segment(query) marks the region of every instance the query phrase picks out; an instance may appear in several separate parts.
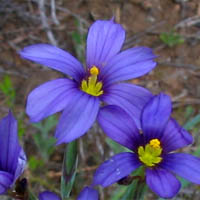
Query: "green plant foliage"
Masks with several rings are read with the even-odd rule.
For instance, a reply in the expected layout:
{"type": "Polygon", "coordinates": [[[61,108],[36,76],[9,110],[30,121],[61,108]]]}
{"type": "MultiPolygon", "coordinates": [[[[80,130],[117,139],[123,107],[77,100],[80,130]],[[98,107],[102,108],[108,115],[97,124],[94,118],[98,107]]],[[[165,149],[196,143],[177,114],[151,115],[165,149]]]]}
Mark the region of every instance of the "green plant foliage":
{"type": "Polygon", "coordinates": [[[0,91],[5,95],[6,101],[6,103],[11,109],[14,105],[15,100],[16,96],[16,93],[11,81],[10,77],[7,74],[3,79],[1,83],[0,81],[0,91]]]}
{"type": "Polygon", "coordinates": [[[138,200],[143,200],[144,198],[145,193],[146,195],[147,187],[145,181],[141,181],[143,178],[144,180],[144,166],[142,166],[137,169],[137,170],[133,172],[131,176],[136,177],[141,177],[141,180],[140,180],[137,178],[133,179],[133,181],[130,185],[126,186],[122,185],[118,185],[118,186],[111,196],[110,200],[133,200],[131,199],[138,200]]]}
{"type": "Polygon", "coordinates": [[[28,193],[28,200],[38,200],[38,199],[30,190],[28,193]]]}
{"type": "Polygon", "coordinates": [[[23,112],[19,114],[18,119],[18,134],[21,139],[25,133],[26,129],[24,123],[25,113],[23,112]]]}
{"type": "Polygon", "coordinates": [[[189,118],[192,117],[192,115],[193,115],[195,111],[193,107],[191,106],[187,106],[185,112],[184,118],[187,120],[191,119],[189,118]]]}
{"type": "Polygon", "coordinates": [[[85,53],[86,37],[86,33],[85,35],[82,31],[82,24],[77,20],[76,19],[75,24],[77,28],[77,30],[72,32],[71,34],[72,40],[74,44],[74,46],[76,53],[77,56],[80,61],[84,62],[85,58],[84,57],[85,53]]]}
{"type": "Polygon", "coordinates": [[[186,123],[184,126],[185,129],[188,130],[193,130],[199,123],[200,125],[200,114],[197,115],[191,119],[187,122],[186,123]]]}
{"type": "Polygon", "coordinates": [[[55,116],[51,116],[46,119],[45,119],[43,123],[42,122],[38,123],[32,124],[34,127],[38,129],[38,132],[33,135],[34,141],[38,148],[40,153],[41,153],[42,158],[46,161],[48,161],[49,157],[53,152],[55,148],[55,144],[56,140],[55,138],[49,135],[49,134],[53,127],[54,128],[57,123],[57,120],[55,116]]]}
{"type": "Polygon", "coordinates": [[[120,185],[121,186],[116,187],[118,188],[113,192],[111,199],[110,197],[110,200],[117,200],[121,199],[127,190],[127,186],[120,185]]]}
{"type": "Polygon", "coordinates": [[[137,200],[143,200],[146,192],[147,191],[147,187],[145,183],[146,182],[140,182],[137,180],[133,181],[133,182],[130,186],[129,185],[126,191],[124,196],[123,196],[122,200],[128,200],[132,199],[137,200]]]}
{"type": "Polygon", "coordinates": [[[132,183],[132,184],[129,185],[126,190],[123,196],[122,200],[128,200],[132,199],[137,200],[143,200],[146,192],[147,192],[147,186],[145,182],[144,175],[145,171],[144,166],[139,167],[136,171],[132,173],[132,176],[137,176],[142,177],[140,178],[144,180],[142,181],[138,179],[134,179],[132,183]]]}
{"type": "MultiPolygon", "coordinates": [[[[141,182],[137,180],[139,179],[135,179],[129,186],[125,186],[121,185],[114,191],[112,195],[111,200],[119,200],[117,199],[126,200],[134,199],[137,200],[143,200],[144,196],[145,193],[147,188],[145,182],[141,182]]],[[[108,138],[106,138],[106,142],[111,149],[112,149],[115,154],[122,152],[130,152],[132,151],[124,147],[119,144],[108,138]]],[[[140,167],[134,172],[133,172],[132,176],[137,176],[144,177],[144,167],[140,167]]]]}
{"type": "Polygon", "coordinates": [[[72,143],[67,144],[65,153],[63,161],[62,173],[61,182],[61,195],[63,200],[68,199],[70,195],[75,179],[77,171],[78,162],[77,147],[77,141],[70,142],[72,143]]]}
{"type": "Polygon", "coordinates": [[[29,167],[32,171],[36,170],[36,169],[44,166],[44,162],[41,160],[37,160],[39,159],[34,156],[31,156],[29,159],[28,163],[29,167]]]}
{"type": "Polygon", "coordinates": [[[115,154],[122,152],[131,152],[131,150],[127,149],[129,148],[123,147],[123,146],[119,144],[107,137],[106,140],[106,142],[111,149],[112,149],[115,154]]]}
{"type": "Polygon", "coordinates": [[[163,43],[170,47],[172,47],[176,45],[184,43],[184,40],[182,36],[178,34],[173,31],[169,31],[171,32],[164,32],[160,34],[160,38],[163,43]]]}

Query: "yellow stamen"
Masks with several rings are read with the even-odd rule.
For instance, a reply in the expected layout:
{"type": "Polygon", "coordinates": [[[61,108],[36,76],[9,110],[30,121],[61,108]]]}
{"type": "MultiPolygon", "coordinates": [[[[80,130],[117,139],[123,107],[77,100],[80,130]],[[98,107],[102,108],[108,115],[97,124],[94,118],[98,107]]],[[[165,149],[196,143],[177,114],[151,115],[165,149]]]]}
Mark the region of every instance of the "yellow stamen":
{"type": "Polygon", "coordinates": [[[152,167],[154,166],[162,161],[162,157],[160,157],[160,156],[162,152],[162,147],[160,145],[160,141],[157,139],[152,139],[149,143],[144,146],[146,147],[140,146],[139,145],[138,152],[139,158],[141,162],[143,162],[146,166],[150,167],[152,167]]]}
{"type": "Polygon", "coordinates": [[[99,70],[96,66],[93,66],[90,70],[90,77],[89,75],[87,82],[86,80],[82,80],[81,86],[81,90],[93,96],[99,96],[103,94],[102,85],[103,87],[102,82],[98,82],[98,78],[99,70]]]}
{"type": "Polygon", "coordinates": [[[150,141],[150,145],[155,148],[159,148],[160,146],[160,141],[157,139],[153,139],[150,141]]]}
{"type": "Polygon", "coordinates": [[[99,74],[99,70],[96,66],[92,66],[94,67],[90,68],[90,74],[93,75],[98,75],[99,74]]]}

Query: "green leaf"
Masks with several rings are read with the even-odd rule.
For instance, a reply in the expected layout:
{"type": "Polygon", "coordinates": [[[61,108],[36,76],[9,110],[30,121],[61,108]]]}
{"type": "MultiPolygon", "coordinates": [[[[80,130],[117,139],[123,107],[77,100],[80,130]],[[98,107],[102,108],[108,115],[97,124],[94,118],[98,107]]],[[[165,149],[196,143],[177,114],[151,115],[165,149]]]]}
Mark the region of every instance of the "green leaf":
{"type": "Polygon", "coordinates": [[[28,200],[38,200],[38,199],[30,190],[28,193],[28,200]]]}
{"type": "Polygon", "coordinates": [[[132,200],[130,199],[139,200],[143,200],[144,198],[145,193],[146,195],[147,188],[144,177],[145,170],[144,166],[139,167],[136,171],[131,174],[134,176],[138,176],[142,178],[140,179],[137,178],[133,180],[132,184],[128,186],[122,199],[123,200],[132,200]]]}
{"type": "Polygon", "coordinates": [[[82,37],[79,33],[74,31],[73,33],[72,31],[72,38],[75,44],[80,45],[82,44],[82,37]]]}
{"type": "Polygon", "coordinates": [[[81,60],[83,63],[85,59],[85,47],[86,43],[85,43],[87,35],[84,32],[83,34],[82,28],[83,30],[82,24],[79,20],[75,20],[75,24],[77,29],[71,33],[72,40],[74,45],[74,50],[75,48],[76,55],[80,61],[81,60]]]}
{"type": "Polygon", "coordinates": [[[42,133],[43,133],[44,138],[53,127],[54,129],[54,127],[57,123],[58,121],[54,115],[51,116],[45,119],[43,123],[42,122],[31,124],[36,128],[42,133]]]}
{"type": "Polygon", "coordinates": [[[49,132],[54,128],[57,123],[58,120],[57,119],[55,116],[50,116],[42,122],[37,123],[33,124],[32,124],[39,132],[34,134],[33,136],[35,144],[36,144],[42,157],[45,161],[48,161],[49,157],[53,152],[55,148],[55,144],[56,140],[55,138],[49,135],[49,132]]]}
{"type": "Polygon", "coordinates": [[[51,131],[51,129],[55,127],[58,121],[59,120],[57,120],[55,115],[51,115],[53,116],[48,117],[44,124],[43,129],[44,132],[49,133],[47,132],[51,131]]]}
{"type": "Polygon", "coordinates": [[[11,81],[10,77],[8,75],[4,76],[2,83],[1,81],[0,83],[0,89],[5,96],[6,98],[6,103],[9,107],[13,107],[14,106],[15,96],[16,98],[16,93],[11,81]]]}
{"type": "Polygon", "coordinates": [[[130,150],[128,148],[124,147],[121,145],[117,143],[109,138],[106,138],[106,142],[110,148],[114,151],[115,154],[122,152],[130,152],[130,150]]]}
{"type": "Polygon", "coordinates": [[[120,185],[120,186],[117,187],[117,188],[113,193],[110,200],[117,200],[121,199],[125,192],[126,192],[127,188],[127,186],[120,185]]]}
{"type": "Polygon", "coordinates": [[[160,34],[160,37],[161,41],[170,47],[172,47],[176,45],[184,43],[184,40],[182,36],[176,33],[173,32],[175,31],[170,31],[172,32],[164,32],[160,34]]]}
{"type": "Polygon", "coordinates": [[[132,184],[128,186],[124,196],[122,196],[124,197],[120,199],[123,200],[128,200],[132,199],[137,200],[143,200],[147,190],[147,187],[145,182],[141,182],[138,180],[134,180],[132,184]]]}
{"type": "Polygon", "coordinates": [[[195,151],[196,152],[191,153],[194,155],[199,157],[200,155],[200,147],[198,145],[197,148],[195,151]]]}
{"type": "Polygon", "coordinates": [[[181,187],[183,188],[187,187],[190,183],[190,182],[181,177],[178,177],[178,178],[181,183],[181,187]]]}
{"type": "Polygon", "coordinates": [[[25,119],[19,119],[18,122],[18,136],[21,138],[25,133],[25,128],[23,120],[25,119]]]}
{"type": "Polygon", "coordinates": [[[77,141],[74,141],[68,144],[67,144],[65,153],[64,157],[62,170],[61,185],[61,195],[63,200],[69,198],[73,185],[75,180],[77,169],[78,162],[77,147],[77,141]]]}
{"type": "Polygon", "coordinates": [[[55,148],[56,139],[54,137],[48,136],[45,138],[42,137],[42,133],[35,133],[33,136],[35,144],[37,145],[38,149],[40,149],[40,151],[42,158],[46,161],[48,161],[49,156],[52,154],[55,148]]]}
{"type": "Polygon", "coordinates": [[[191,106],[187,106],[186,109],[185,113],[185,117],[187,120],[193,115],[195,111],[193,107],[191,106]]]}
{"type": "Polygon", "coordinates": [[[38,160],[35,156],[31,156],[29,159],[28,164],[30,169],[34,171],[35,170],[39,167],[41,167],[45,164],[44,163],[42,160],[38,160]]]}
{"type": "Polygon", "coordinates": [[[128,186],[125,192],[125,194],[122,198],[121,200],[128,200],[133,199],[134,195],[136,191],[138,180],[134,180],[132,184],[128,186]]]}
{"type": "Polygon", "coordinates": [[[197,115],[187,122],[184,126],[184,127],[186,130],[190,130],[194,128],[196,125],[200,123],[200,114],[197,115]]]}

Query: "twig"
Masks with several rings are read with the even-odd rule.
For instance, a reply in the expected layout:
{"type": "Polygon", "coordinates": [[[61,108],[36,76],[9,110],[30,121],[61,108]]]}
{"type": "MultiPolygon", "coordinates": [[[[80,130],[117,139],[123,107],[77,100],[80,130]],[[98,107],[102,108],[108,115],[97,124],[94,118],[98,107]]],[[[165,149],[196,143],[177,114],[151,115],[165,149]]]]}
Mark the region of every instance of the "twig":
{"type": "MultiPolygon", "coordinates": [[[[83,23],[84,23],[88,28],[90,24],[89,24],[87,20],[83,19],[83,17],[79,15],[74,13],[68,9],[66,8],[60,7],[56,5],[55,8],[57,10],[64,12],[66,12],[72,16],[76,18],[83,23]]],[[[32,0],[30,1],[38,3],[38,0],[32,0]]],[[[49,6],[51,5],[45,2],[45,5],[49,6]]]]}
{"type": "Polygon", "coordinates": [[[134,36],[129,37],[125,42],[124,47],[123,45],[123,49],[126,49],[131,47],[134,42],[135,44],[135,41],[142,37],[143,37],[150,32],[152,32],[152,31],[160,26],[164,25],[166,22],[167,21],[162,21],[158,23],[153,25],[145,30],[138,33],[134,34],[134,36]]]}
{"type": "Polygon", "coordinates": [[[89,23],[89,22],[79,15],[74,13],[68,9],[66,8],[58,7],[57,5],[56,9],[61,11],[69,13],[71,15],[76,18],[83,23],[84,23],[88,28],[90,24],[89,23]]]}
{"type": "Polygon", "coordinates": [[[85,162],[86,158],[83,145],[83,141],[82,140],[84,139],[81,138],[77,141],[79,141],[79,150],[81,158],[82,161],[85,162]]]}
{"type": "Polygon", "coordinates": [[[95,139],[96,139],[95,143],[96,141],[96,146],[99,151],[101,156],[103,157],[104,153],[104,149],[102,143],[100,142],[100,138],[98,134],[97,133],[95,139]]]}
{"type": "Polygon", "coordinates": [[[95,140],[97,148],[99,151],[101,156],[103,157],[105,152],[104,151],[103,145],[102,144],[100,140],[99,127],[100,126],[96,123],[95,123],[92,128],[92,129],[95,134],[95,140]]]}
{"type": "MultiPolygon", "coordinates": [[[[93,171],[97,169],[98,167],[98,165],[94,165],[96,166],[90,166],[83,168],[77,169],[77,173],[80,173],[93,171]]],[[[61,177],[62,176],[62,172],[61,171],[57,172],[53,171],[51,171],[48,173],[48,177],[51,178],[61,177]]]]}
{"type": "Polygon", "coordinates": [[[178,100],[184,97],[188,94],[188,91],[186,89],[182,89],[184,90],[179,94],[173,97],[172,96],[172,101],[175,102],[180,101],[178,100]]]}
{"type": "Polygon", "coordinates": [[[51,16],[53,20],[53,22],[57,25],[59,25],[60,24],[56,16],[56,9],[55,0],[51,0],[51,16]]]}
{"type": "Polygon", "coordinates": [[[22,77],[26,79],[28,78],[28,75],[14,71],[8,70],[4,70],[1,66],[0,68],[0,74],[5,74],[18,76],[22,77]]]}
{"type": "Polygon", "coordinates": [[[196,98],[185,98],[187,99],[180,100],[176,102],[173,104],[173,108],[177,108],[178,107],[187,105],[200,104],[200,99],[196,98]]]}
{"type": "Polygon", "coordinates": [[[188,18],[183,20],[177,24],[176,23],[175,28],[179,28],[188,27],[192,26],[200,22],[200,16],[192,16],[194,17],[190,17],[188,18]]]}
{"type": "Polygon", "coordinates": [[[160,65],[164,65],[167,66],[176,67],[189,69],[192,70],[190,69],[195,70],[196,70],[200,69],[200,66],[198,66],[191,64],[177,63],[174,62],[174,63],[166,61],[158,61],[159,66],[160,65]]]}
{"type": "Polygon", "coordinates": [[[39,10],[40,14],[43,27],[46,32],[48,39],[50,40],[51,44],[57,46],[57,42],[53,34],[53,32],[52,32],[48,23],[48,20],[45,13],[45,0],[39,0],[38,2],[39,10]]]}

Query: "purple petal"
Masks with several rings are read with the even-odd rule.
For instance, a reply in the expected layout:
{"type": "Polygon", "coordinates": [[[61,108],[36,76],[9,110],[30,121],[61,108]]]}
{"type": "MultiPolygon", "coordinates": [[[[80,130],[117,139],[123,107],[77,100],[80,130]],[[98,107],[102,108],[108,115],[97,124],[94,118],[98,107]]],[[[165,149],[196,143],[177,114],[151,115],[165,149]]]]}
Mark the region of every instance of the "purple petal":
{"type": "Polygon", "coordinates": [[[180,182],[176,179],[176,177],[166,170],[157,168],[158,169],[148,169],[147,167],[146,172],[146,181],[151,190],[157,194],[159,196],[163,198],[171,198],[175,196],[178,192],[179,191],[181,186],[180,182]]]}
{"type": "Polygon", "coordinates": [[[129,49],[118,54],[108,61],[107,65],[103,68],[101,72],[103,81],[107,83],[105,84],[110,84],[115,82],[127,80],[139,77],[149,72],[156,66],[156,61],[155,63],[153,59],[157,57],[153,54],[152,49],[145,47],[134,47],[136,48],[129,49]]]}
{"type": "Polygon", "coordinates": [[[195,156],[183,153],[175,153],[166,155],[165,156],[162,163],[161,162],[161,167],[162,167],[170,171],[171,171],[179,176],[180,176],[194,183],[199,184],[200,184],[200,158],[195,157],[195,156]]]}
{"type": "Polygon", "coordinates": [[[142,127],[143,133],[146,139],[146,141],[148,141],[153,138],[160,138],[162,135],[167,123],[168,123],[172,108],[171,101],[170,97],[168,95],[161,93],[160,94],[153,97],[145,106],[142,113],[142,127]]]}
{"type": "Polygon", "coordinates": [[[78,197],[77,200],[98,200],[99,198],[98,191],[94,189],[91,187],[85,187],[81,192],[78,197]]]}
{"type": "Polygon", "coordinates": [[[108,137],[122,145],[132,150],[133,150],[139,145],[140,139],[140,135],[138,130],[135,124],[133,119],[124,111],[119,107],[117,106],[105,106],[104,108],[100,109],[100,111],[97,119],[101,127],[108,137]]]}
{"type": "Polygon", "coordinates": [[[18,159],[21,148],[19,144],[17,130],[17,122],[11,112],[9,112],[9,114],[0,121],[0,145],[1,149],[0,164],[0,169],[3,171],[10,172],[8,173],[14,174],[16,170],[18,161],[18,159]]]}
{"type": "Polygon", "coordinates": [[[39,194],[39,200],[61,200],[61,198],[59,196],[52,192],[46,191],[45,191],[39,194]]]}
{"type": "Polygon", "coordinates": [[[134,120],[138,128],[141,129],[140,121],[141,115],[142,110],[145,104],[149,101],[152,96],[152,94],[147,90],[141,87],[137,86],[133,84],[123,83],[119,83],[121,84],[115,84],[111,86],[108,87],[106,92],[102,97],[102,101],[106,102],[108,104],[112,105],[116,105],[120,107],[128,113],[134,120]]]}
{"type": "Polygon", "coordinates": [[[75,58],[67,52],[54,46],[47,44],[38,44],[36,45],[32,45],[24,48],[23,50],[19,52],[22,58],[30,60],[46,66],[53,69],[57,70],[70,76],[74,78],[75,80],[80,81],[80,80],[84,75],[85,74],[84,69],[80,62],[75,58]]]}
{"type": "Polygon", "coordinates": [[[25,153],[23,149],[21,149],[18,159],[17,167],[15,171],[15,173],[13,183],[16,181],[23,172],[25,168],[27,163],[27,159],[25,153]]]}
{"type": "Polygon", "coordinates": [[[160,140],[161,140],[162,145],[163,149],[163,151],[167,153],[175,150],[179,148],[181,148],[193,143],[193,138],[191,134],[189,133],[178,124],[175,120],[171,118],[171,120],[169,120],[167,124],[163,134],[160,140]]]}
{"type": "Polygon", "coordinates": [[[92,125],[96,119],[98,111],[99,111],[99,100],[98,98],[79,91],[76,94],[72,95],[71,101],[70,102],[66,107],[59,121],[56,132],[55,137],[58,139],[57,144],[66,143],[70,142],[83,135],[92,125]]]}
{"type": "Polygon", "coordinates": [[[134,153],[124,152],[126,153],[120,153],[112,157],[108,160],[106,161],[98,167],[94,175],[93,182],[94,185],[98,185],[99,184],[103,186],[104,187],[106,187],[116,182],[125,177],[141,166],[141,164],[137,157],[134,153]]]}
{"type": "Polygon", "coordinates": [[[30,117],[32,122],[36,122],[40,120],[64,109],[68,103],[71,99],[72,93],[77,90],[76,87],[75,83],[71,80],[64,78],[66,79],[58,79],[47,82],[36,88],[29,94],[27,102],[26,112],[30,117]]]}
{"type": "Polygon", "coordinates": [[[89,68],[93,66],[94,65],[100,68],[101,68],[106,65],[108,60],[119,52],[125,39],[125,32],[121,25],[115,23],[113,20],[107,21],[98,20],[90,27],[87,39],[87,65],[89,68]]]}
{"type": "Polygon", "coordinates": [[[13,181],[13,175],[9,173],[4,171],[0,171],[0,194],[2,194],[6,192],[10,187],[13,181]]]}

